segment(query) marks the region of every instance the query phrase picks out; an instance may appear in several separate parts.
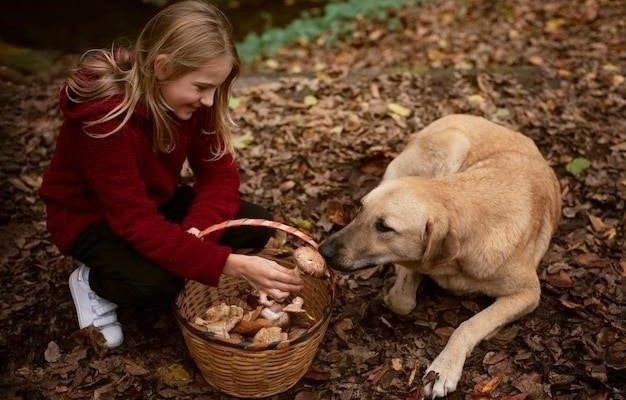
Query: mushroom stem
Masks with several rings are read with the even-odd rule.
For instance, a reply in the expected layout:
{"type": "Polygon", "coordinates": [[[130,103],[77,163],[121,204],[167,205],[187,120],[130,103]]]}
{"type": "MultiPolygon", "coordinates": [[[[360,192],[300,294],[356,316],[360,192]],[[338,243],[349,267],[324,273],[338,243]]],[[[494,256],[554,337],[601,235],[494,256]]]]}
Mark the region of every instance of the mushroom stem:
{"type": "Polygon", "coordinates": [[[269,307],[270,307],[275,304],[275,301],[270,299],[268,299],[268,294],[262,291],[258,291],[259,303],[264,306],[269,307]]]}

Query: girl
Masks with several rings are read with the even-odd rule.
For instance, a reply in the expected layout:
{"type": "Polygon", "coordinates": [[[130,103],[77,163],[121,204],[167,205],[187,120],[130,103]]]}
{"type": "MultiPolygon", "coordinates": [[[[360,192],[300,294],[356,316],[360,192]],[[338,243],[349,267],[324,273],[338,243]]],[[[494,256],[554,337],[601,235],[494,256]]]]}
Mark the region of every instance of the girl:
{"type": "Polygon", "coordinates": [[[269,218],[268,213],[259,206],[240,200],[238,192],[239,179],[229,136],[230,119],[227,105],[231,87],[239,72],[240,63],[227,18],[214,7],[198,1],[184,1],[165,8],[149,21],[140,35],[134,49],[95,50],[87,53],[70,76],[61,93],[60,104],[64,119],[53,157],[39,193],[46,205],[47,223],[53,242],[63,251],[83,263],[70,275],[69,284],[81,328],[93,325],[101,331],[109,348],[122,344],[123,334],[115,312],[117,305],[155,308],[169,304],[182,286],[184,278],[216,286],[221,274],[244,277],[277,299],[302,289],[302,281],[288,269],[261,257],[232,253],[235,249],[264,247],[271,232],[249,228],[233,228],[200,241],[195,235],[207,226],[232,218],[269,218]],[[187,158],[196,178],[193,188],[179,185],[181,167],[187,158]]]}

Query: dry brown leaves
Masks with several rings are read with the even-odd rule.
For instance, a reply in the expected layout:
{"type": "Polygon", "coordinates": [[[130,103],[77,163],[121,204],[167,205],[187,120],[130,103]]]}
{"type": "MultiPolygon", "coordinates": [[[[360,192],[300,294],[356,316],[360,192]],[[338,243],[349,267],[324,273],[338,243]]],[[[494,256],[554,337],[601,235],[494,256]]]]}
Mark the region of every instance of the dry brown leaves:
{"type": "MultiPolygon", "coordinates": [[[[626,195],[626,58],[624,2],[616,0],[588,0],[575,7],[563,0],[494,2],[437,0],[395,13],[403,27],[391,33],[380,23],[362,22],[354,33],[330,50],[316,43],[292,46],[274,57],[284,78],[243,80],[235,94],[240,103],[232,112],[240,127],[239,160],[242,171],[244,197],[269,207],[277,219],[297,225],[320,239],[343,226],[353,217],[360,198],[378,183],[385,166],[415,132],[441,115],[461,112],[482,115],[522,131],[535,140],[556,171],[563,189],[563,215],[559,230],[541,265],[542,299],[539,309],[480,344],[468,359],[458,391],[452,398],[552,399],[622,399],[626,372],[626,345],[624,319],[624,214],[626,195]],[[586,157],[593,164],[579,179],[565,171],[565,165],[575,157],[586,157]]],[[[43,209],[35,194],[60,121],[56,108],[56,93],[61,81],[37,81],[19,86],[3,81],[1,174],[4,184],[0,217],[3,225],[0,321],[0,349],[4,386],[33,398],[223,398],[204,383],[185,350],[171,318],[149,319],[130,313],[120,315],[127,339],[123,349],[100,354],[93,344],[72,339],[76,324],[66,281],[72,266],[49,244],[43,222],[43,209]],[[173,371],[186,379],[177,380],[163,371],[173,371]]],[[[379,293],[391,270],[381,267],[373,272],[341,277],[332,323],[311,370],[297,386],[275,399],[420,399],[423,371],[441,349],[452,328],[490,303],[486,298],[458,298],[427,281],[420,290],[417,308],[409,317],[396,317],[380,305],[379,293]]]]}

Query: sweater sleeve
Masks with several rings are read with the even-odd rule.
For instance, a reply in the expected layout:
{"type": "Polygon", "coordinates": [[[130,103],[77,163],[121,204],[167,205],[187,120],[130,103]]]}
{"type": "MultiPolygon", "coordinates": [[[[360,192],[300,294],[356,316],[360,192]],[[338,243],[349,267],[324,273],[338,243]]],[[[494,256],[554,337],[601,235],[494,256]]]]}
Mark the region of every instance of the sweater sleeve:
{"type": "MultiPolygon", "coordinates": [[[[182,226],[186,229],[193,227],[203,230],[209,226],[235,217],[239,210],[240,205],[239,186],[240,182],[236,164],[231,154],[227,154],[216,160],[212,160],[211,150],[217,145],[215,133],[207,133],[201,130],[194,135],[191,141],[188,160],[195,177],[194,192],[194,199],[186,216],[183,221],[182,226]]],[[[215,240],[220,237],[223,232],[216,232],[210,236],[215,240]]]]}
{"type": "Polygon", "coordinates": [[[210,285],[217,284],[227,258],[231,251],[229,247],[219,245],[212,241],[203,241],[187,233],[182,227],[168,222],[158,212],[157,206],[148,196],[139,168],[140,156],[138,140],[133,126],[128,124],[119,131],[105,138],[94,138],[83,133],[78,134],[76,138],[79,142],[79,163],[90,186],[97,194],[107,220],[113,231],[128,242],[143,256],[155,262],[176,275],[210,285]]]}

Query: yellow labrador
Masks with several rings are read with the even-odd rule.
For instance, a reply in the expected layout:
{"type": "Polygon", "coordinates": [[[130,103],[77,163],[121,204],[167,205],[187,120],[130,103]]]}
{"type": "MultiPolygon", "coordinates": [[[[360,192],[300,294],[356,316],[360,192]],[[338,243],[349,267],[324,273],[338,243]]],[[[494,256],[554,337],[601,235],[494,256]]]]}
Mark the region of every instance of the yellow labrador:
{"type": "Polygon", "coordinates": [[[423,275],[428,275],[442,287],[460,293],[477,292],[497,298],[494,303],[463,323],[454,331],[444,349],[426,370],[426,376],[432,371],[435,378],[424,385],[425,394],[433,398],[442,397],[456,389],[465,360],[477,343],[500,327],[534,310],[540,300],[540,285],[536,270],[558,224],[561,204],[559,185],[554,173],[531,139],[519,133],[481,118],[467,115],[450,115],[435,121],[417,134],[402,153],[389,164],[380,185],[362,198],[362,209],[350,224],[327,239],[319,249],[331,266],[341,271],[352,271],[386,263],[394,263],[396,267],[395,282],[384,298],[386,304],[395,313],[406,315],[416,306],[416,291],[423,275]]]}

